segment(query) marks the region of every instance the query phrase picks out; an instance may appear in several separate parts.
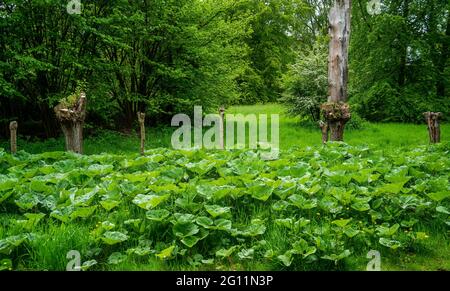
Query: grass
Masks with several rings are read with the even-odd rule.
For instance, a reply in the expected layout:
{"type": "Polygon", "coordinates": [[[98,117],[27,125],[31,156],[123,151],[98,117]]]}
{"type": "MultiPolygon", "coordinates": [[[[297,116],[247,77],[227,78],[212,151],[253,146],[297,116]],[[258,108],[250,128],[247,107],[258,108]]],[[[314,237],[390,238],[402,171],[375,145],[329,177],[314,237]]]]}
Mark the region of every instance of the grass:
{"type": "MultiPolygon", "coordinates": [[[[364,123],[362,129],[354,129],[348,128],[345,133],[345,142],[351,145],[368,145],[381,148],[392,147],[411,147],[428,144],[428,133],[426,125],[394,123],[364,123]]],[[[302,147],[320,145],[321,141],[321,134],[319,128],[309,124],[302,123],[299,118],[290,117],[286,114],[283,106],[276,104],[266,105],[236,106],[228,109],[226,114],[268,114],[270,119],[270,114],[280,114],[280,149],[288,149],[294,146],[302,147]]],[[[100,131],[92,136],[86,136],[84,143],[85,154],[116,153],[135,153],[139,151],[139,139],[136,133],[128,135],[111,131],[100,131]]],[[[18,150],[23,150],[32,153],[38,153],[64,150],[64,142],[63,138],[35,141],[19,135],[18,144],[18,150]]],[[[174,127],[147,128],[146,139],[146,148],[171,147],[171,135],[177,129],[174,127]]],[[[442,124],[442,142],[450,141],[450,124],[442,124]]],[[[0,146],[8,150],[9,146],[8,140],[0,140],[0,146]]]]}
{"type": "MultiPolygon", "coordinates": [[[[39,226],[36,237],[30,247],[30,258],[20,258],[33,263],[29,265],[19,265],[19,269],[64,270],[67,263],[66,250],[71,249],[82,250],[86,253],[92,252],[96,247],[88,244],[89,228],[81,223],[76,225],[52,224],[39,226]]],[[[394,250],[382,254],[382,270],[450,270],[450,246],[448,230],[436,229],[426,231],[431,234],[430,238],[417,248],[399,256],[394,250]]],[[[348,129],[345,133],[345,141],[352,145],[368,145],[378,148],[414,147],[428,144],[428,132],[425,124],[421,125],[393,123],[365,123],[361,129],[348,129]]],[[[269,105],[238,106],[229,108],[226,113],[233,114],[280,114],[280,149],[286,149],[294,147],[318,146],[321,142],[321,135],[319,129],[311,125],[304,124],[297,118],[287,116],[282,105],[273,104],[269,105]]],[[[100,131],[95,135],[86,137],[84,145],[86,154],[114,153],[135,153],[139,151],[139,141],[137,134],[127,135],[109,131],[100,131]]],[[[177,262],[162,262],[156,259],[149,259],[145,261],[135,260],[127,261],[117,265],[106,265],[100,269],[111,270],[197,270],[196,264],[184,265],[177,262]]],[[[23,136],[18,138],[18,149],[33,153],[38,153],[64,150],[64,142],[62,138],[39,141],[26,140],[23,136]]],[[[165,127],[147,129],[147,148],[170,147],[171,136],[175,128],[165,127]]],[[[212,271],[218,268],[226,270],[271,270],[277,267],[260,261],[238,262],[231,261],[221,266],[211,266],[212,271]]],[[[274,224],[268,229],[266,237],[267,243],[275,249],[286,241],[286,233],[274,224]]],[[[368,260],[362,252],[358,258],[345,261],[341,269],[365,270],[368,260]]],[[[15,229],[5,229],[1,224],[9,219],[6,214],[0,214],[0,239],[14,234],[15,229]]],[[[442,129],[442,138],[443,142],[450,141],[450,124],[443,124],[442,129]]],[[[0,141],[0,147],[9,148],[8,141],[0,141]]],[[[260,209],[261,218],[267,215],[267,210],[260,209]]],[[[307,266],[295,266],[298,270],[307,269],[307,266]]]]}

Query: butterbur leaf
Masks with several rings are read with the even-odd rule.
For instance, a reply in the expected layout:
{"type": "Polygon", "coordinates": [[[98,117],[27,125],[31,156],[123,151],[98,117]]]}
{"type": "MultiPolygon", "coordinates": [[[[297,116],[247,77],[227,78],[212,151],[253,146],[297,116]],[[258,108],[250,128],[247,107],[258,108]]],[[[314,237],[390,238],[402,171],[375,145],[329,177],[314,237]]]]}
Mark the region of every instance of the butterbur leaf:
{"type": "Polygon", "coordinates": [[[115,265],[119,264],[123,262],[127,259],[127,256],[119,252],[115,252],[111,254],[108,259],[108,264],[112,264],[115,265]]]}
{"type": "Polygon", "coordinates": [[[398,230],[400,226],[399,224],[396,224],[390,227],[380,226],[375,229],[378,231],[379,236],[386,236],[390,237],[394,235],[398,230]]]}
{"type": "Polygon", "coordinates": [[[238,257],[243,260],[246,259],[253,259],[255,250],[252,248],[248,249],[243,249],[237,253],[238,257]]]}
{"type": "Polygon", "coordinates": [[[450,215],[450,212],[446,207],[442,206],[438,206],[437,208],[436,206],[436,211],[440,213],[444,213],[445,214],[450,215]]]}
{"type": "Polygon", "coordinates": [[[199,242],[201,240],[197,237],[193,236],[188,236],[190,237],[186,237],[181,240],[182,243],[188,247],[191,248],[199,242]]]}
{"type": "Polygon", "coordinates": [[[177,222],[173,227],[173,233],[177,236],[183,238],[197,234],[199,231],[199,229],[197,225],[191,222],[185,223],[177,222]]]}
{"type": "Polygon", "coordinates": [[[33,191],[47,193],[49,194],[53,192],[53,191],[51,187],[46,185],[45,181],[36,180],[32,180],[30,184],[30,189],[33,191]]]}
{"type": "Polygon", "coordinates": [[[353,204],[352,203],[351,207],[356,210],[362,212],[370,210],[370,205],[367,203],[362,202],[358,202],[353,204]]]}
{"type": "Polygon", "coordinates": [[[450,198],[450,191],[439,191],[441,192],[436,192],[427,194],[427,196],[431,198],[433,200],[437,202],[439,202],[447,198],[450,198]]]}
{"type": "Polygon", "coordinates": [[[145,195],[139,194],[133,199],[133,203],[137,205],[141,208],[148,210],[156,207],[161,203],[167,200],[170,196],[169,194],[160,196],[156,195],[145,195]]]}
{"type": "Polygon", "coordinates": [[[352,238],[358,234],[360,233],[360,231],[354,228],[350,227],[344,230],[345,235],[350,238],[352,238]]]}
{"type": "Polygon", "coordinates": [[[106,231],[101,238],[106,244],[111,245],[117,244],[127,240],[128,238],[129,237],[125,234],[117,231],[112,232],[110,231],[106,231]]]}
{"type": "Polygon", "coordinates": [[[260,185],[256,185],[249,188],[249,192],[251,193],[252,197],[258,200],[265,201],[267,201],[272,194],[274,190],[274,188],[272,187],[270,187],[264,184],[260,185]]]}
{"type": "Polygon", "coordinates": [[[106,210],[109,211],[116,207],[120,204],[120,201],[112,200],[102,200],[104,201],[100,201],[100,205],[106,210]]]}
{"type": "Polygon", "coordinates": [[[208,217],[203,216],[201,217],[196,218],[196,223],[201,226],[205,228],[210,228],[213,224],[214,223],[213,220],[208,217]]]}
{"type": "Polygon", "coordinates": [[[377,189],[377,192],[381,194],[385,194],[385,193],[389,194],[389,193],[393,194],[397,194],[403,189],[404,183],[391,183],[389,184],[385,184],[377,189]]]}
{"type": "Polygon", "coordinates": [[[344,250],[342,253],[338,254],[334,254],[323,256],[322,259],[330,260],[335,262],[336,265],[337,263],[337,262],[351,255],[351,254],[350,250],[344,250]]]}
{"type": "Polygon", "coordinates": [[[379,241],[380,244],[384,246],[388,247],[395,250],[396,249],[400,247],[401,247],[401,243],[399,241],[385,238],[380,238],[379,241]]]}
{"type": "Polygon", "coordinates": [[[218,219],[214,221],[215,227],[216,229],[221,230],[230,230],[232,227],[232,222],[230,220],[224,219],[218,219]]]}
{"type": "Polygon", "coordinates": [[[77,218],[87,218],[91,216],[95,211],[97,209],[97,205],[94,206],[78,208],[75,210],[70,214],[70,218],[73,220],[77,218]]]}
{"type": "Polygon", "coordinates": [[[81,267],[81,270],[86,271],[92,267],[93,266],[97,264],[97,261],[95,260],[91,260],[84,262],[81,267]]]}
{"type": "Polygon", "coordinates": [[[171,246],[161,251],[160,253],[156,254],[157,257],[162,260],[167,259],[171,257],[175,248],[175,246],[171,246]]]}
{"type": "Polygon", "coordinates": [[[22,244],[27,238],[28,237],[24,234],[20,234],[22,235],[11,236],[4,239],[0,240],[0,254],[2,254],[9,255],[12,251],[15,248],[22,244]]]}
{"type": "Polygon", "coordinates": [[[275,224],[291,229],[293,228],[294,224],[292,218],[288,218],[284,219],[277,219],[275,220],[275,224]]]}
{"type": "Polygon", "coordinates": [[[154,221],[160,222],[164,221],[168,216],[169,218],[170,213],[168,210],[164,209],[159,209],[157,210],[150,210],[146,212],[146,215],[147,219],[154,221]]]}
{"type": "Polygon", "coordinates": [[[206,205],[204,206],[206,210],[213,218],[226,214],[230,212],[230,207],[222,207],[218,205],[206,205]]]}
{"type": "Polygon", "coordinates": [[[343,228],[353,219],[351,218],[349,219],[343,219],[335,220],[331,223],[334,224],[342,228],[343,228]]]}
{"type": "Polygon", "coordinates": [[[244,236],[247,236],[252,237],[264,234],[266,230],[266,228],[264,225],[260,224],[252,224],[244,229],[240,234],[244,236]]]}
{"type": "Polygon", "coordinates": [[[219,257],[226,258],[232,255],[232,254],[235,250],[237,247],[238,246],[233,246],[228,249],[221,249],[216,252],[216,256],[219,257]]]}
{"type": "Polygon", "coordinates": [[[277,256],[278,260],[282,262],[284,266],[289,267],[292,263],[293,260],[292,253],[291,251],[287,251],[285,254],[277,256]]]}

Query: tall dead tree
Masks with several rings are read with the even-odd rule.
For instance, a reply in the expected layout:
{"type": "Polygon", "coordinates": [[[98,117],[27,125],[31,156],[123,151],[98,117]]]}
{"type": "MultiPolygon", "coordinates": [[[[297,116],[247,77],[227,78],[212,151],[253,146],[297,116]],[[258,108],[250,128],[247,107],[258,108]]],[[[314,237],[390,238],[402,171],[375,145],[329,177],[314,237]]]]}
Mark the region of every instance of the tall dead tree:
{"type": "Polygon", "coordinates": [[[10,134],[11,152],[12,154],[16,154],[17,152],[17,134],[18,124],[16,121],[12,121],[10,124],[9,129],[10,127],[10,134]]]}
{"type": "Polygon", "coordinates": [[[345,125],[351,118],[350,109],[349,105],[346,103],[348,99],[347,85],[348,83],[348,50],[350,37],[351,15],[351,0],[335,0],[334,6],[331,9],[329,15],[329,26],[330,42],[329,47],[328,88],[329,94],[327,103],[321,105],[321,107],[327,126],[321,126],[322,130],[324,136],[328,137],[328,132],[324,133],[324,130],[330,130],[330,141],[343,141],[343,137],[345,125]]]}
{"type": "Polygon", "coordinates": [[[436,113],[434,112],[425,112],[424,115],[425,116],[428,127],[430,142],[431,143],[440,143],[441,138],[440,137],[440,119],[442,115],[441,111],[436,113]]]}
{"type": "Polygon", "coordinates": [[[64,136],[65,136],[66,150],[81,154],[83,153],[83,128],[86,115],[86,96],[84,92],[81,92],[77,100],[74,104],[66,104],[63,102],[57,105],[54,109],[56,116],[60,123],[64,136]]]}
{"type": "Polygon", "coordinates": [[[145,113],[138,112],[137,114],[140,127],[140,154],[143,155],[145,154],[145,113]]]}

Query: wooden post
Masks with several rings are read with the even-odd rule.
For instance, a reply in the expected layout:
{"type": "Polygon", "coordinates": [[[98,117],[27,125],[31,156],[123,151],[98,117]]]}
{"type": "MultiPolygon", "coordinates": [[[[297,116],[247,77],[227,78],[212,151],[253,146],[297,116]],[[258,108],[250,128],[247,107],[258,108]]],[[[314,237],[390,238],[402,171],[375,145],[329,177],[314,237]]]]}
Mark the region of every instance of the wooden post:
{"type": "Polygon", "coordinates": [[[329,94],[328,99],[328,103],[323,105],[324,118],[327,122],[331,141],[343,141],[343,136],[345,125],[351,117],[350,113],[350,109],[347,103],[348,97],[347,87],[348,81],[348,51],[350,36],[351,14],[351,0],[335,0],[334,6],[331,9],[329,15],[329,26],[330,42],[329,46],[328,87],[329,94]]]}
{"type": "Polygon", "coordinates": [[[329,136],[329,132],[328,123],[321,120],[320,122],[319,120],[319,125],[321,129],[322,135],[322,143],[325,144],[328,142],[329,136]]]}
{"type": "Polygon", "coordinates": [[[16,154],[17,152],[17,134],[18,124],[16,121],[12,121],[9,126],[10,128],[11,148],[11,152],[12,154],[16,154]]]}
{"type": "Polygon", "coordinates": [[[140,153],[141,155],[145,155],[145,113],[138,112],[137,114],[140,127],[140,153]]]}
{"type": "Polygon", "coordinates": [[[434,112],[425,112],[424,115],[425,116],[428,127],[429,136],[430,140],[430,143],[440,143],[440,118],[442,115],[441,111],[436,113],[434,112]]]}
{"type": "Polygon", "coordinates": [[[219,129],[219,149],[224,149],[224,116],[225,110],[224,106],[221,106],[219,109],[220,118],[219,129]]]}
{"type": "Polygon", "coordinates": [[[83,153],[83,128],[86,115],[86,96],[84,92],[82,92],[79,97],[75,105],[71,106],[67,108],[61,103],[54,108],[57,118],[61,122],[61,127],[65,137],[66,146],[66,150],[81,154],[83,153]]]}

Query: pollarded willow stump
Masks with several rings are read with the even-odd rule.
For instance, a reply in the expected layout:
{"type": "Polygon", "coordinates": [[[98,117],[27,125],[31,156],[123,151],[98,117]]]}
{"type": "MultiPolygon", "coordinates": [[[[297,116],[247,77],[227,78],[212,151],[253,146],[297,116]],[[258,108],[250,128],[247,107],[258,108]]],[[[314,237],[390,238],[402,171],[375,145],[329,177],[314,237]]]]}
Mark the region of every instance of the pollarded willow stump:
{"type": "Polygon", "coordinates": [[[324,132],[330,130],[330,141],[343,141],[344,131],[345,126],[347,122],[351,119],[350,107],[348,103],[338,102],[329,102],[321,105],[321,109],[323,114],[323,118],[325,119],[326,123],[322,122],[321,126],[322,130],[323,141],[325,142],[325,139],[328,138],[328,132],[324,132]]]}
{"type": "Polygon", "coordinates": [[[55,107],[54,110],[57,118],[61,125],[62,130],[65,137],[66,150],[81,154],[83,153],[83,128],[86,115],[86,96],[83,91],[74,105],[67,105],[62,102],[55,107]]]}
{"type": "Polygon", "coordinates": [[[425,112],[424,115],[425,116],[428,127],[430,142],[431,143],[440,143],[440,118],[442,117],[442,113],[440,112],[434,113],[436,112],[425,112]]]}

